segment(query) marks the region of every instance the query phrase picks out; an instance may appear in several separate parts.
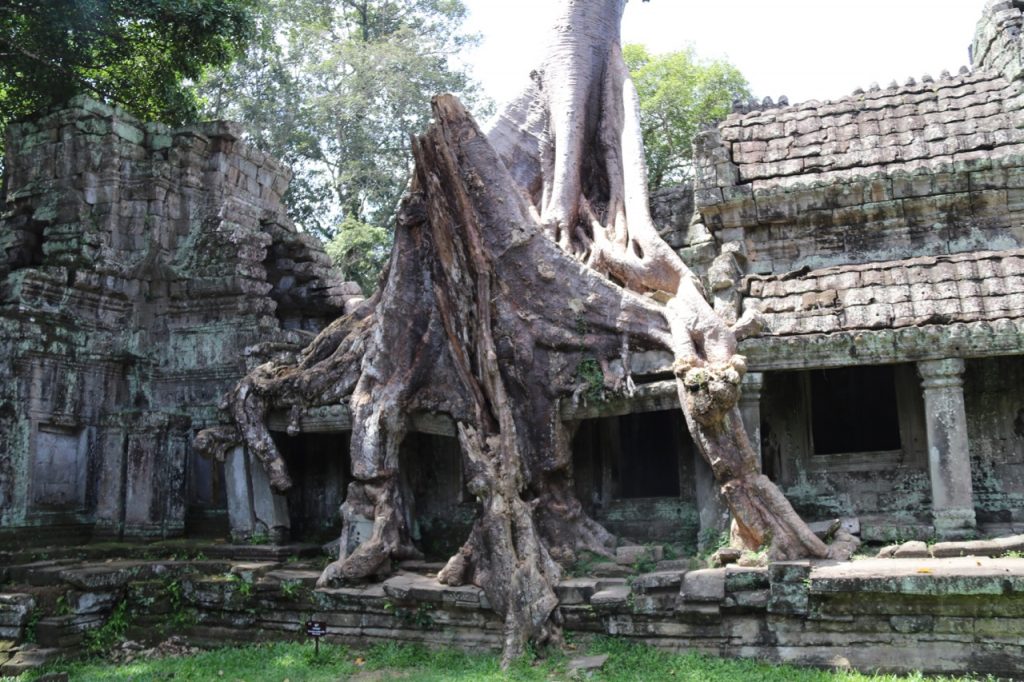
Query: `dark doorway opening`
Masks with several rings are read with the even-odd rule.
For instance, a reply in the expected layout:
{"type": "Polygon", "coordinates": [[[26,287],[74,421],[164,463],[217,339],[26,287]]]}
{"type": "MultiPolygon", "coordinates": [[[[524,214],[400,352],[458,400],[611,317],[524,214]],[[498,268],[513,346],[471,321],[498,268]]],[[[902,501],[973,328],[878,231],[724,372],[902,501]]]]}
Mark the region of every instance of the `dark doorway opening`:
{"type": "Polygon", "coordinates": [[[229,531],[226,507],[226,495],[223,463],[202,456],[194,450],[190,450],[187,467],[188,505],[186,517],[186,534],[190,537],[226,537],[229,531]]]}
{"type": "Polygon", "coordinates": [[[400,470],[410,515],[413,536],[428,560],[445,561],[455,554],[468,537],[475,517],[475,500],[465,491],[462,472],[460,447],[457,438],[415,432],[407,434],[400,452],[400,470]]]}
{"type": "Polygon", "coordinates": [[[292,539],[296,541],[315,542],[325,542],[338,538],[341,528],[340,507],[344,500],[350,476],[349,433],[313,433],[290,436],[275,431],[272,435],[293,479],[293,485],[287,496],[292,539]]]}

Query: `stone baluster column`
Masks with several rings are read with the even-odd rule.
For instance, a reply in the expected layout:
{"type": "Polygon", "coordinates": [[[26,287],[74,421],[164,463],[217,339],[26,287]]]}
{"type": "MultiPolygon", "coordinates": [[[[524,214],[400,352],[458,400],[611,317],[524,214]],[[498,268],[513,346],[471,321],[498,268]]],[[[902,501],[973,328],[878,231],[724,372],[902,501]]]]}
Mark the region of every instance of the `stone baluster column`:
{"type": "Polygon", "coordinates": [[[739,406],[745,429],[752,446],[758,457],[759,470],[764,471],[761,449],[761,416],[760,405],[763,389],[764,377],[763,373],[748,372],[743,378],[741,387],[742,391],[739,406]]]}
{"type": "Polygon", "coordinates": [[[932,494],[933,519],[936,535],[942,539],[953,539],[974,536],[976,525],[973,498],[966,416],[963,392],[963,379],[964,363],[961,358],[921,361],[917,365],[921,379],[925,406],[927,437],[932,494]]]}

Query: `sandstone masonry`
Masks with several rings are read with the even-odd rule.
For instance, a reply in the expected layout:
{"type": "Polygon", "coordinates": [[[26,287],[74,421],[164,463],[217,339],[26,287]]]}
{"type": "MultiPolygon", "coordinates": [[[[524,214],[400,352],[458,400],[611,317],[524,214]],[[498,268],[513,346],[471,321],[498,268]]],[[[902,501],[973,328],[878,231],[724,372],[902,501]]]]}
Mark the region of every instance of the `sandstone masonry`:
{"type": "Polygon", "coordinates": [[[192,455],[191,442],[197,430],[217,421],[217,402],[261,353],[305,344],[311,334],[359,301],[358,286],[338,280],[316,238],[297,232],[280,203],[291,173],[277,162],[242,142],[239,127],[222,121],[175,130],[156,124],[143,124],[118,109],[81,98],[34,121],[8,127],[6,181],[0,237],[0,533],[39,541],[41,531],[119,536],[169,536],[183,533],[191,522],[195,529],[223,514],[224,482],[218,468],[192,455]]]}

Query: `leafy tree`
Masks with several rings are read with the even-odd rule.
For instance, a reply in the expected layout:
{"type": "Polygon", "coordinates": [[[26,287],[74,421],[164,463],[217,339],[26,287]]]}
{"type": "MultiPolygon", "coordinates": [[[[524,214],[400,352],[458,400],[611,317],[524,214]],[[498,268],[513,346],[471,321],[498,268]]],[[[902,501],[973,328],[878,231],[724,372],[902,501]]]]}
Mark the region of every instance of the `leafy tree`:
{"type": "Polygon", "coordinates": [[[376,289],[378,276],[387,261],[391,245],[391,234],[389,230],[362,222],[347,215],[342,221],[335,236],[325,246],[326,252],[347,279],[358,282],[364,292],[369,293],[376,289]]]}
{"type": "Polygon", "coordinates": [[[747,81],[735,67],[723,60],[701,60],[691,48],[661,55],[651,55],[643,45],[627,45],[624,49],[624,58],[637,90],[641,109],[641,124],[647,164],[649,189],[654,190],[665,184],[688,179],[692,174],[692,139],[700,130],[724,118],[730,111],[733,100],[738,97],[746,100],[751,95],[747,81]]]}
{"type": "Polygon", "coordinates": [[[476,88],[466,74],[450,65],[449,58],[478,40],[460,30],[467,11],[461,0],[261,0],[260,35],[244,58],[226,70],[212,75],[200,88],[209,101],[208,114],[243,121],[256,145],[289,163],[296,172],[288,200],[292,217],[308,231],[328,238],[338,230],[343,217],[350,221],[342,226],[349,231],[358,222],[389,228],[410,171],[408,134],[424,129],[430,118],[430,97],[441,92],[454,92],[470,104],[479,103],[476,88]]]}
{"type": "Polygon", "coordinates": [[[208,65],[221,65],[230,61],[253,34],[252,0],[5,0],[0,3],[0,125],[85,92],[108,102],[117,102],[144,118],[179,123],[195,116],[198,110],[195,94],[187,85],[200,77],[208,65]]]}

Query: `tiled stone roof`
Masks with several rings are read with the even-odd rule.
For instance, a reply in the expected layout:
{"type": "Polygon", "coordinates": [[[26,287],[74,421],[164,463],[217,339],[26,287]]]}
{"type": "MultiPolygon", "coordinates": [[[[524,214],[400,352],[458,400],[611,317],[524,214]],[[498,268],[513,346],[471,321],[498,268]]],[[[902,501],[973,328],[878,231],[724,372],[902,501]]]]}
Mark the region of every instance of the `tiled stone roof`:
{"type": "Polygon", "coordinates": [[[842,181],[879,172],[914,171],[923,167],[935,168],[980,158],[995,158],[1024,153],[1024,130],[1018,127],[1024,108],[1024,83],[1008,81],[1000,72],[980,71],[935,80],[909,81],[906,85],[857,93],[834,102],[811,101],[789,107],[731,116],[719,127],[720,138],[736,171],[735,178],[715,177],[717,187],[751,182],[754,189],[842,181]]]}
{"type": "Polygon", "coordinates": [[[777,276],[750,276],[743,281],[744,305],[756,307],[764,312],[771,336],[783,336],[983,321],[1024,317],[1024,248],[1007,251],[989,251],[835,267],[777,276]]]}

